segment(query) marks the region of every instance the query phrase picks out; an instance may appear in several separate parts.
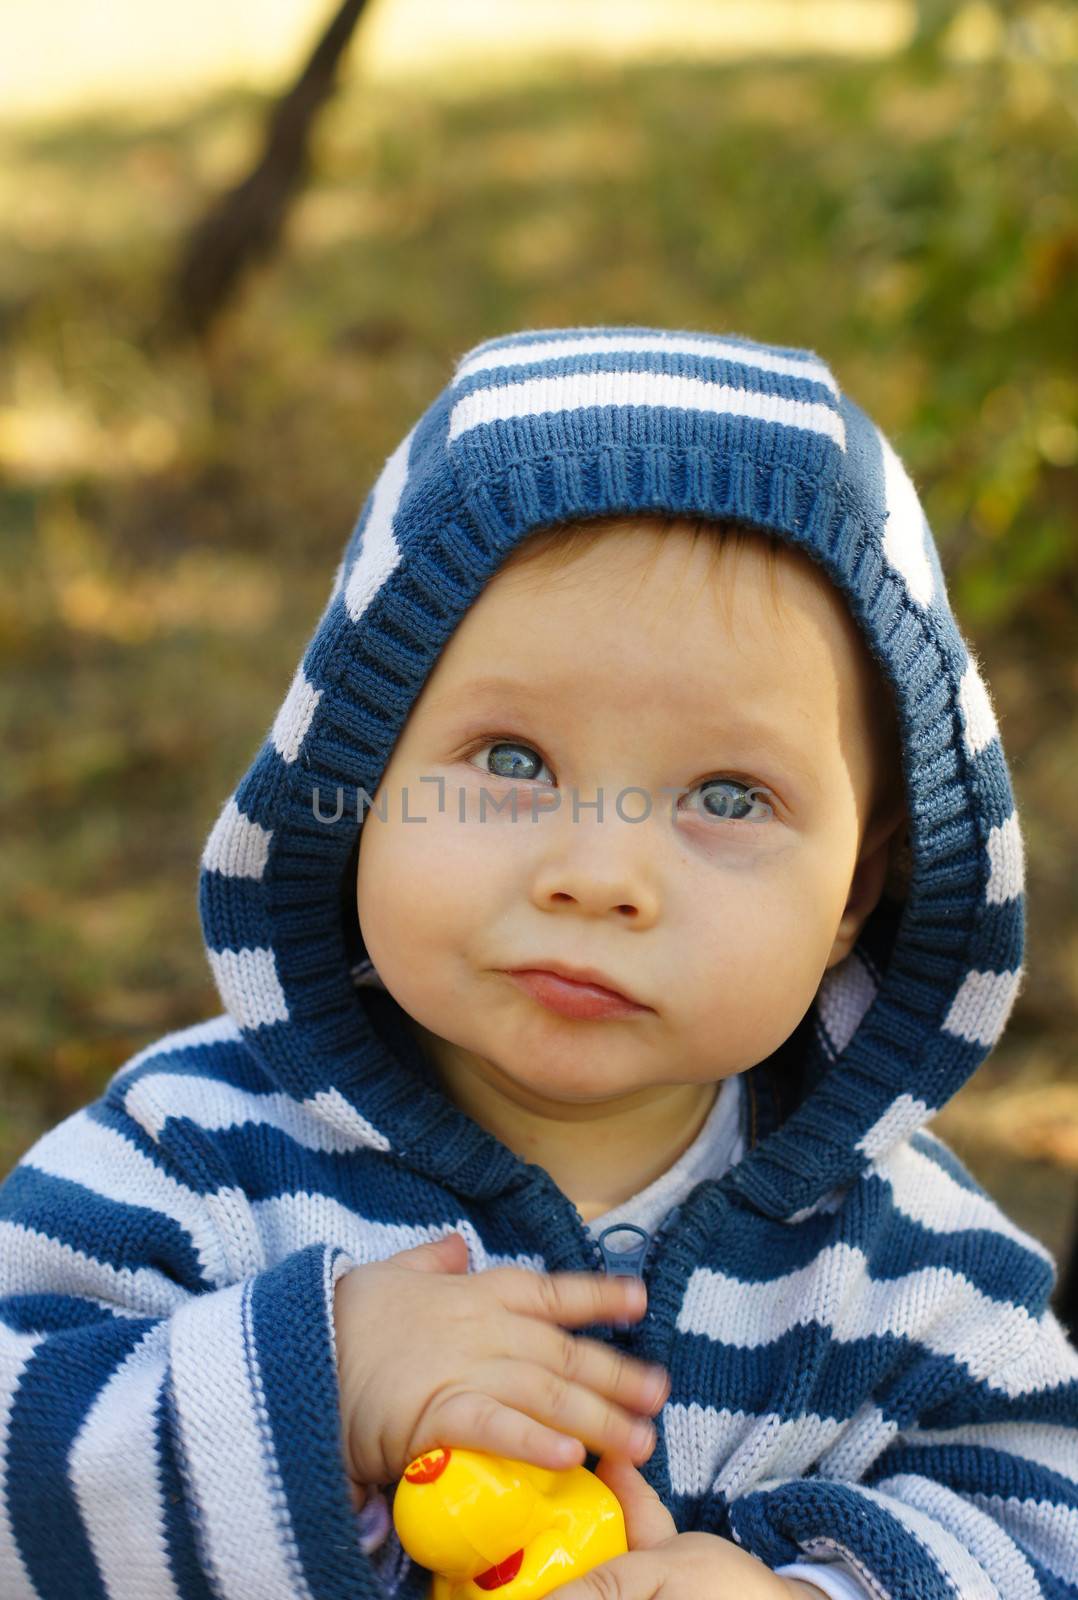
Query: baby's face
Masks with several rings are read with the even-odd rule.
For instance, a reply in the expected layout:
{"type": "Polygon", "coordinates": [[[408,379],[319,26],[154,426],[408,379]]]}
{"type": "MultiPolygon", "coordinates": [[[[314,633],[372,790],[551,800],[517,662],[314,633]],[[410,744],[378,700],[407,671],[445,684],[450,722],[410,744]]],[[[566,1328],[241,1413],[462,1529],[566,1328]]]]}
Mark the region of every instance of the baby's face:
{"type": "Polygon", "coordinates": [[[806,1013],[825,970],[846,955],[879,893],[889,832],[870,816],[876,784],[879,710],[863,644],[840,596],[809,558],[784,548],[775,571],[776,617],[761,544],[723,552],[715,574],[680,522],[663,535],[643,521],[597,535],[594,545],[562,572],[539,564],[498,572],[465,616],[412,709],[363,825],[357,880],[358,914],[368,952],[389,991],[414,1021],[431,1058],[463,1065],[522,1103],[605,1101],[656,1085],[714,1081],[744,1070],[777,1049],[806,1013]],[[596,969],[643,1007],[618,1017],[583,1018],[558,1015],[507,975],[507,968],[541,968],[549,961],[596,969]]]}

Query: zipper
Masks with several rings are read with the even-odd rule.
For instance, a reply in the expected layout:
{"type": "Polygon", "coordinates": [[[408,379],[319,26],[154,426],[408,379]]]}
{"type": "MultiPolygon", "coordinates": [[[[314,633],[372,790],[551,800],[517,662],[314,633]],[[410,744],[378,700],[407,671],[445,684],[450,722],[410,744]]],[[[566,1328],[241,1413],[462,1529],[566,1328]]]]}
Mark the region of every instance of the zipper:
{"type": "MultiPolygon", "coordinates": [[[[654,1247],[658,1239],[669,1230],[681,1209],[681,1204],[675,1206],[654,1234],[635,1224],[614,1224],[602,1230],[597,1240],[584,1227],[591,1254],[602,1272],[616,1276],[637,1276],[648,1289],[649,1304],[644,1316],[635,1323],[620,1322],[596,1325],[595,1336],[604,1341],[617,1345],[630,1355],[636,1355],[632,1329],[638,1329],[650,1314],[650,1277],[654,1275],[657,1259],[654,1247]],[[624,1232],[637,1236],[637,1241],[625,1248],[617,1248],[607,1242],[609,1236],[624,1232]]],[[[640,1470],[649,1483],[656,1455],[655,1451],[640,1470]]],[[[593,1472],[600,1458],[589,1452],[585,1464],[593,1472]]],[[[651,1483],[658,1492],[659,1484],[651,1483]]]]}
{"type": "MultiPolygon", "coordinates": [[[[668,1232],[681,1209],[680,1203],[667,1216],[656,1233],[652,1234],[638,1225],[627,1223],[614,1224],[604,1229],[595,1241],[588,1233],[588,1239],[601,1271],[613,1276],[636,1276],[648,1287],[650,1302],[650,1274],[644,1271],[646,1264],[654,1270],[656,1262],[654,1247],[658,1239],[668,1232]],[[619,1248],[607,1243],[608,1237],[620,1233],[628,1233],[637,1235],[637,1243],[619,1248]]],[[[611,1325],[614,1332],[625,1333],[640,1325],[639,1320],[635,1323],[616,1322],[611,1325]]],[[[631,1346],[631,1339],[625,1342],[631,1346]]]]}
{"type": "MultiPolygon", "coordinates": [[[[643,1268],[653,1241],[648,1231],[631,1223],[613,1224],[604,1229],[595,1242],[596,1247],[601,1257],[603,1271],[610,1276],[638,1277],[646,1283],[643,1274],[643,1268]],[[626,1233],[638,1236],[638,1243],[615,1247],[607,1242],[609,1236],[626,1233]]],[[[634,1325],[629,1322],[616,1322],[611,1325],[615,1332],[624,1333],[634,1325]]]]}

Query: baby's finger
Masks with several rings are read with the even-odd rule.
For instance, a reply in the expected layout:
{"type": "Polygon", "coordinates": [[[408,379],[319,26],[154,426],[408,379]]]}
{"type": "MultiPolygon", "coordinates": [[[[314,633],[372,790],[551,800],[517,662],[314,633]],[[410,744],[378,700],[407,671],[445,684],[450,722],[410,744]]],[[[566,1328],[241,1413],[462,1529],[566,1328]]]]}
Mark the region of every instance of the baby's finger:
{"type": "Polygon", "coordinates": [[[459,1390],[449,1396],[425,1418],[410,1452],[409,1459],[448,1441],[459,1447],[484,1451],[513,1460],[524,1460],[552,1470],[564,1470],[584,1463],[586,1452],[580,1440],[567,1436],[485,1393],[459,1390]]]}
{"type": "Polygon", "coordinates": [[[664,1368],[642,1361],[599,1341],[550,1329],[543,1331],[551,1336],[548,1351],[544,1351],[543,1365],[569,1382],[598,1395],[604,1396],[627,1412],[653,1414],[660,1410],[670,1392],[670,1379],[664,1368]]]}
{"type": "Polygon", "coordinates": [[[569,1381],[551,1369],[519,1359],[489,1361],[468,1376],[485,1397],[519,1410],[542,1425],[559,1430],[564,1436],[584,1442],[597,1456],[608,1450],[628,1455],[635,1461],[646,1460],[655,1444],[655,1429],[645,1418],[609,1402],[602,1395],[569,1381]]]}
{"type": "Polygon", "coordinates": [[[602,1396],[634,1414],[654,1414],[664,1403],[671,1387],[665,1368],[638,1359],[605,1342],[569,1332],[536,1319],[524,1317],[509,1324],[507,1342],[490,1353],[493,1357],[532,1363],[563,1379],[602,1396]]]}
{"type": "Polygon", "coordinates": [[[538,1273],[518,1268],[494,1268],[479,1275],[479,1281],[490,1279],[489,1286],[508,1309],[552,1321],[564,1327],[580,1327],[606,1322],[637,1320],[646,1311],[647,1299],[646,1286],[636,1277],[585,1272],[538,1273]]]}

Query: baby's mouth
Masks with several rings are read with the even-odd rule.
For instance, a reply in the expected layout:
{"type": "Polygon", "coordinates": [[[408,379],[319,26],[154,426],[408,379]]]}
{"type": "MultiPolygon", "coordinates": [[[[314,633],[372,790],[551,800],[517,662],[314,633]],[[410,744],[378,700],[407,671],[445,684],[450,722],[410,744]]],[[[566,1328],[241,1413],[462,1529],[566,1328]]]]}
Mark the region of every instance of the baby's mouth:
{"type": "Polygon", "coordinates": [[[477,1587],[484,1590],[493,1590],[507,1583],[517,1576],[522,1563],[523,1549],[521,1548],[505,1559],[476,1576],[473,1580],[477,1587]]]}

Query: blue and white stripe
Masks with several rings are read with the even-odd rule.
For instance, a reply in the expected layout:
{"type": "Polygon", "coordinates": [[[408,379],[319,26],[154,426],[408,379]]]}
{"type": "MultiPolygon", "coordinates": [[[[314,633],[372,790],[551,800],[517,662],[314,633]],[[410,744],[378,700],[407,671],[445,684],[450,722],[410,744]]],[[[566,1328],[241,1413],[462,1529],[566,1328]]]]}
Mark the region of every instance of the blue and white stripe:
{"type": "MultiPolygon", "coordinates": [[[[64,1241],[5,1216],[3,1227],[23,1227],[21,1265],[7,1248],[0,1314],[0,1472],[6,1441],[48,1397],[30,1378],[56,1338],[11,1321],[19,1294],[52,1292],[85,1339],[131,1318],[132,1337],[118,1344],[63,1421],[72,1504],[108,1600],[195,1595],[163,1503],[162,1406],[172,1419],[169,1446],[180,1466],[189,1531],[214,1594],[322,1595],[338,1591],[311,1586],[314,1555],[291,1520],[279,1451],[296,1449],[305,1421],[293,1421],[264,1341],[281,1331],[259,1299],[263,1282],[272,1308],[330,1359],[330,1285],[351,1264],[384,1258],[455,1228],[465,1234],[474,1271],[504,1265],[554,1271],[555,1257],[489,1248],[486,1240],[506,1227],[506,1196],[409,1221],[408,1173],[383,1140],[349,1116],[345,1096],[292,1103],[267,1081],[259,1094],[237,1086],[224,1056],[237,1042],[212,1024],[142,1053],[139,1071],[118,1071],[104,1102],[68,1119],[30,1150],[0,1193],[8,1212],[20,1173],[78,1188],[89,1237],[126,1237],[131,1264],[122,1276],[109,1258],[68,1253],[57,1281],[64,1241]],[[295,1175],[274,1193],[245,1204],[236,1183],[201,1193],[195,1174],[175,1174],[169,1129],[215,1149],[230,1171],[249,1168],[272,1128],[281,1142],[277,1171],[295,1175]],[[367,1187],[378,1216],[357,1215],[333,1182],[341,1167],[310,1162],[348,1150],[370,1165],[367,1187]],[[182,1240],[199,1265],[204,1287],[169,1285],[160,1240],[182,1240]],[[271,1295],[272,1274],[291,1280],[284,1301],[271,1295]],[[138,1260],[136,1218],[154,1258],[138,1260]],[[226,1283],[221,1261],[248,1263],[226,1283]],[[236,1201],[211,1211],[211,1201],[229,1191],[236,1201]],[[160,1141],[148,1168],[143,1141],[160,1141]],[[121,1104],[130,1119],[125,1133],[115,1119],[121,1104]],[[301,1256],[314,1268],[300,1283],[301,1256]]],[[[668,1361],[675,1387],[660,1419],[671,1501],[683,1518],[724,1507],[746,1543],[742,1510],[816,1479],[858,1493],[864,1533],[854,1546],[823,1526],[799,1541],[805,1557],[841,1557],[833,1593],[858,1570],[895,1595],[900,1574],[966,1584],[961,1594],[1044,1595],[1037,1573],[1064,1580],[1078,1545],[1078,1357],[1043,1304],[1050,1264],[1044,1248],[1004,1217],[935,1136],[919,1133],[875,1158],[832,1226],[832,1240],[795,1267],[775,1259],[768,1219],[742,1214],[744,1276],[706,1260],[690,1272],[678,1305],[668,1361]],[[911,1398],[925,1391],[961,1400],[963,1411],[925,1428],[910,1419],[911,1398]],[[948,1486],[946,1469],[954,1446],[977,1446],[978,1488],[948,1486]],[[855,1248],[840,1237],[860,1214],[891,1218],[855,1248]],[[998,1472],[1017,1460],[1037,1493],[1012,1494],[998,1472]],[[856,1371],[871,1372],[876,1400],[848,1386],[856,1371]],[[1026,1302],[1007,1297],[1013,1273],[1031,1282],[1026,1302]],[[886,1559],[920,1550],[920,1565],[888,1570],[886,1559]],[[896,1275],[891,1257],[899,1237],[909,1269],[896,1275]],[[963,1269],[926,1261],[936,1250],[963,1269]],[[756,1397],[770,1387],[776,1403],[761,1407],[756,1397]],[[895,1521],[915,1538],[896,1543],[895,1521]]],[[[0,1559],[6,1594],[49,1595],[55,1565],[36,1550],[27,1569],[11,1524],[0,1519],[0,1559]]],[[[392,1532],[382,1552],[352,1551],[356,1562],[401,1561],[392,1532]]],[[[331,1473],[333,1450],[308,1447],[317,1473],[331,1473]]],[[[9,1490],[17,1511],[32,1489],[23,1483],[9,1490]]],[[[550,1217],[552,1247],[567,1218],[550,1217]]]]}
{"type": "Polygon", "coordinates": [[[807,353],[783,354],[748,343],[702,337],[635,334],[630,330],[623,334],[572,335],[482,347],[459,363],[452,387],[460,392],[453,402],[447,435],[449,446],[470,430],[514,418],[581,412],[597,408],[627,406],[747,418],[824,435],[845,450],[845,426],[836,402],[841,397],[837,382],[824,363],[807,353]],[[829,393],[818,400],[784,392],[776,378],[825,388],[829,393]]]}

